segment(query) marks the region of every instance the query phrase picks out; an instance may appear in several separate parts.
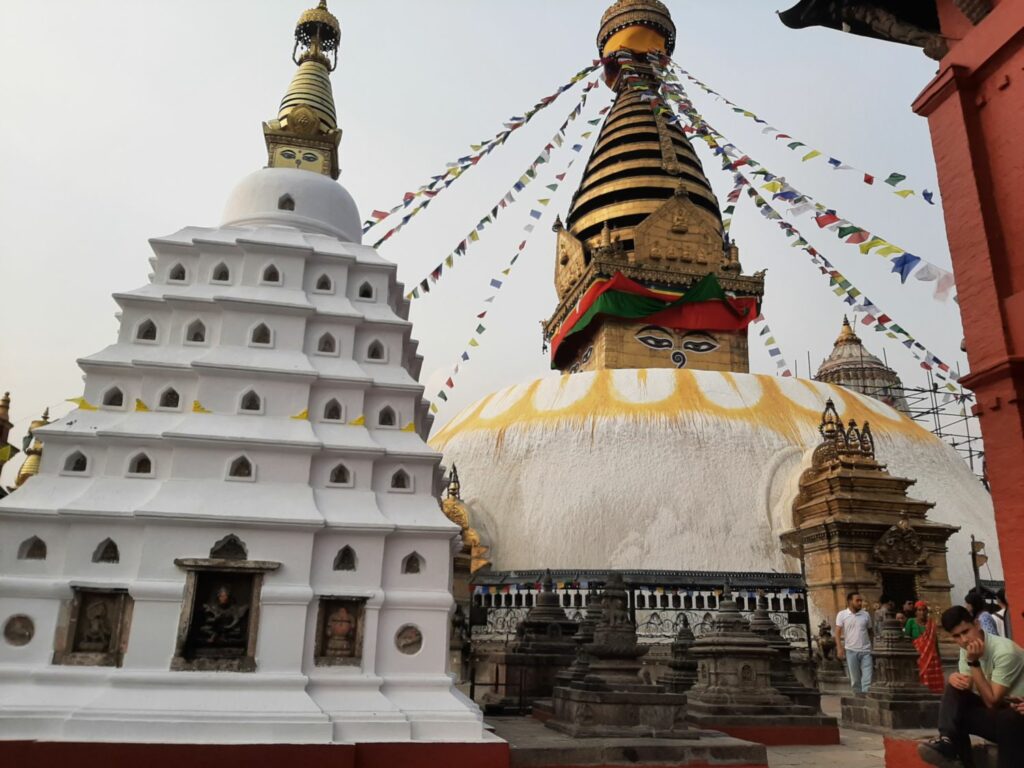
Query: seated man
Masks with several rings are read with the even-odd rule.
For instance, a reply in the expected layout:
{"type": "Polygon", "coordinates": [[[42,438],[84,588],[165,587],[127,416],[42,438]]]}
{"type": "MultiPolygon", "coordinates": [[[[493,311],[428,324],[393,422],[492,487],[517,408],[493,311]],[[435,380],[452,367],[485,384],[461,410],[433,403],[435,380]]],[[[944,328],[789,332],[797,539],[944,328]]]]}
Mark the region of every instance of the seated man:
{"type": "Polygon", "coordinates": [[[1019,768],[1024,765],[1024,649],[1008,639],[986,633],[965,607],[955,606],[942,613],[941,624],[961,648],[958,673],[951,674],[944,690],[939,717],[939,737],[918,745],[919,756],[927,763],[944,768],[972,765],[970,735],[977,735],[998,744],[998,768],[1019,768]]]}

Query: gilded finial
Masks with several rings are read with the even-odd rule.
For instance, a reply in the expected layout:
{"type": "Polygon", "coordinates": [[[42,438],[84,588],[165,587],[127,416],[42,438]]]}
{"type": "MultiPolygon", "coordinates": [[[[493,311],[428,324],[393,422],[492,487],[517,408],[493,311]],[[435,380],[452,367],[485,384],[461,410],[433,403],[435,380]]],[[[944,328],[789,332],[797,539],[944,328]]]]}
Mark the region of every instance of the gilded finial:
{"type": "Polygon", "coordinates": [[[292,61],[299,66],[281,103],[277,119],[265,122],[263,126],[268,152],[268,166],[300,169],[318,172],[336,179],[339,175],[338,150],[342,132],[338,127],[330,74],[336,67],[340,36],[340,26],[336,17],[328,11],[326,3],[322,0],[318,6],[302,13],[295,27],[292,61]]]}
{"type": "Polygon", "coordinates": [[[447,493],[447,498],[451,499],[460,500],[461,485],[455,464],[453,463],[452,468],[449,474],[447,493]]]}
{"type": "Polygon", "coordinates": [[[834,436],[838,428],[840,428],[841,422],[833,401],[830,397],[826,403],[822,416],[822,420],[818,430],[824,438],[830,438],[834,436]]]}

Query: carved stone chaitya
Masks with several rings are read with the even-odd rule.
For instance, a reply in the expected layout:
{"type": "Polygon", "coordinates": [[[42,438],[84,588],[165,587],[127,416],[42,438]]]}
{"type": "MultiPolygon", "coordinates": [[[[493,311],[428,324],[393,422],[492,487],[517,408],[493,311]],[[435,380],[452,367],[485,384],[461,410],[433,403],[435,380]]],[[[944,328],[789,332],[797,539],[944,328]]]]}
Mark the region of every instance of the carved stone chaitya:
{"type": "Polygon", "coordinates": [[[811,466],[803,472],[793,510],[793,528],[782,535],[784,550],[803,557],[810,600],[821,614],[833,618],[845,605],[847,592],[860,590],[866,602],[876,601],[884,591],[900,604],[907,599],[922,599],[937,607],[950,605],[950,587],[946,558],[947,540],[958,528],[928,520],[927,515],[933,504],[909,497],[907,491],[916,481],[891,475],[877,458],[869,424],[859,427],[853,420],[844,426],[831,399],[823,412],[820,428],[821,441],[812,454],[811,466]]]}
{"type": "Polygon", "coordinates": [[[534,702],[551,696],[557,675],[570,667],[576,657],[576,645],[577,623],[568,617],[561,605],[549,570],[545,575],[533,606],[516,628],[516,639],[499,663],[504,663],[506,684],[504,698],[496,705],[502,708],[530,707],[534,702]]]}
{"type": "Polygon", "coordinates": [[[872,651],[874,667],[873,681],[866,695],[860,696],[844,695],[841,701],[842,722],[844,726],[863,730],[884,731],[895,729],[934,729],[938,723],[939,697],[921,683],[917,664],[918,653],[911,640],[904,633],[894,609],[889,611],[874,642],[872,651]]]}
{"type": "Polygon", "coordinates": [[[574,680],[567,686],[555,687],[552,699],[553,716],[544,723],[549,727],[576,737],[631,737],[694,738],[685,721],[686,695],[666,692],[663,686],[644,682],[640,675],[641,665],[639,660],[649,649],[637,643],[636,629],[627,607],[627,598],[621,574],[613,574],[606,585],[602,598],[602,615],[595,628],[593,641],[582,648],[591,657],[584,680],[574,680]]]}
{"type": "Polygon", "coordinates": [[[698,665],[698,680],[688,693],[688,720],[700,726],[729,732],[751,727],[785,726],[818,727],[834,733],[835,743],[839,743],[836,719],[824,716],[819,709],[798,704],[783,695],[772,684],[772,666],[778,663],[779,654],[764,636],[753,632],[741,614],[730,592],[726,590],[719,603],[719,610],[706,633],[695,640],[690,650],[698,665]]]}
{"type": "Polygon", "coordinates": [[[686,616],[681,614],[681,624],[675,639],[672,644],[670,671],[658,681],[671,693],[686,693],[697,682],[697,662],[690,652],[695,639],[686,616]]]}
{"type": "Polygon", "coordinates": [[[132,609],[132,600],[125,589],[96,589],[74,588],[72,599],[64,605],[58,627],[58,634],[53,659],[54,664],[84,666],[120,666],[127,643],[132,609]]]}
{"type": "Polygon", "coordinates": [[[765,639],[777,654],[771,666],[771,683],[773,687],[796,704],[809,707],[821,714],[821,693],[815,688],[809,688],[801,683],[795,675],[792,654],[793,649],[790,641],[783,637],[778,627],[769,615],[767,597],[762,590],[758,597],[756,609],[750,621],[750,629],[765,639]]]}
{"type": "Polygon", "coordinates": [[[317,622],[317,637],[314,656],[316,666],[357,665],[361,663],[363,640],[363,629],[366,598],[325,597],[320,599],[317,622]]]}

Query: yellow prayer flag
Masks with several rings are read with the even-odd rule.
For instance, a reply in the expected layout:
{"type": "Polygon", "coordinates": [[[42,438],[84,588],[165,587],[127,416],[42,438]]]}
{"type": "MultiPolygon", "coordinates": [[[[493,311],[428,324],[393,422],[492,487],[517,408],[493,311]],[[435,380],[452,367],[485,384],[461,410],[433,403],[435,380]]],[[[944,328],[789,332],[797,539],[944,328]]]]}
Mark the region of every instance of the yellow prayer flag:
{"type": "Polygon", "coordinates": [[[438,407],[435,403],[431,403],[430,407],[430,411],[435,414],[439,411],[438,407]]]}
{"type": "Polygon", "coordinates": [[[876,252],[876,255],[886,257],[904,253],[904,250],[888,243],[887,245],[876,252]]]}
{"type": "Polygon", "coordinates": [[[471,338],[468,342],[469,347],[470,346],[475,346],[473,347],[479,346],[479,344],[476,340],[475,338],[471,338]]]}
{"type": "Polygon", "coordinates": [[[450,268],[453,266],[454,258],[454,256],[450,254],[446,257],[445,261],[445,265],[450,268]]]}
{"type": "Polygon", "coordinates": [[[88,411],[95,411],[99,409],[91,404],[83,397],[78,397],[65,400],[74,404],[81,410],[88,411]]]}
{"type": "Polygon", "coordinates": [[[474,242],[479,240],[479,236],[478,231],[474,230],[469,234],[468,238],[469,240],[474,242]]]}
{"type": "Polygon", "coordinates": [[[802,161],[806,162],[807,161],[823,154],[817,150],[813,150],[802,157],[802,161]]]}
{"type": "Polygon", "coordinates": [[[915,194],[915,190],[908,189],[906,190],[897,190],[893,193],[905,199],[910,196],[915,194]]]}
{"type": "Polygon", "coordinates": [[[296,420],[308,420],[309,416],[308,409],[305,409],[298,414],[290,417],[291,419],[296,420]]]}
{"type": "Polygon", "coordinates": [[[355,426],[365,426],[365,416],[361,415],[349,423],[355,426]]]}
{"type": "Polygon", "coordinates": [[[888,243],[881,238],[877,237],[873,237],[859,246],[859,249],[862,254],[867,254],[874,248],[881,246],[888,245],[888,243]]]}
{"type": "Polygon", "coordinates": [[[415,432],[415,423],[416,422],[412,421],[404,427],[402,429],[403,432],[415,432]]]}
{"type": "Polygon", "coordinates": [[[140,399],[136,398],[135,401],[135,412],[149,412],[150,410],[146,404],[140,399]]]}
{"type": "Polygon", "coordinates": [[[783,187],[781,183],[777,181],[772,181],[762,186],[761,188],[768,191],[772,193],[776,193],[781,191],[783,187]]]}
{"type": "Polygon", "coordinates": [[[198,400],[193,400],[192,411],[193,413],[206,414],[212,413],[213,412],[203,407],[198,400]]]}
{"type": "Polygon", "coordinates": [[[502,271],[502,274],[506,276],[508,276],[511,270],[511,267],[508,268],[502,271]]]}

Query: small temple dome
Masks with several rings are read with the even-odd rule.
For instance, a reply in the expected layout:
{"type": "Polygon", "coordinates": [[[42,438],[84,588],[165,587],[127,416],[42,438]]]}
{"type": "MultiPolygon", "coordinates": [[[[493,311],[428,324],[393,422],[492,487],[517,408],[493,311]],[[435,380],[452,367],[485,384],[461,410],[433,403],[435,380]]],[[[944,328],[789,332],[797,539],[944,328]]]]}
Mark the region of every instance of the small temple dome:
{"type": "Polygon", "coordinates": [[[818,381],[843,386],[876,399],[908,414],[909,407],[903,393],[904,387],[897,373],[876,356],[869,352],[850,324],[848,318],[844,317],[842,326],[832,351],[819,367],[814,377],[818,381]]]}
{"type": "Polygon", "coordinates": [[[264,168],[246,177],[236,186],[226,205],[222,223],[226,226],[273,225],[293,227],[300,230],[332,235],[344,241],[359,244],[362,240],[361,219],[355,202],[346,189],[328,176],[299,169],[283,168],[264,168]]]}

